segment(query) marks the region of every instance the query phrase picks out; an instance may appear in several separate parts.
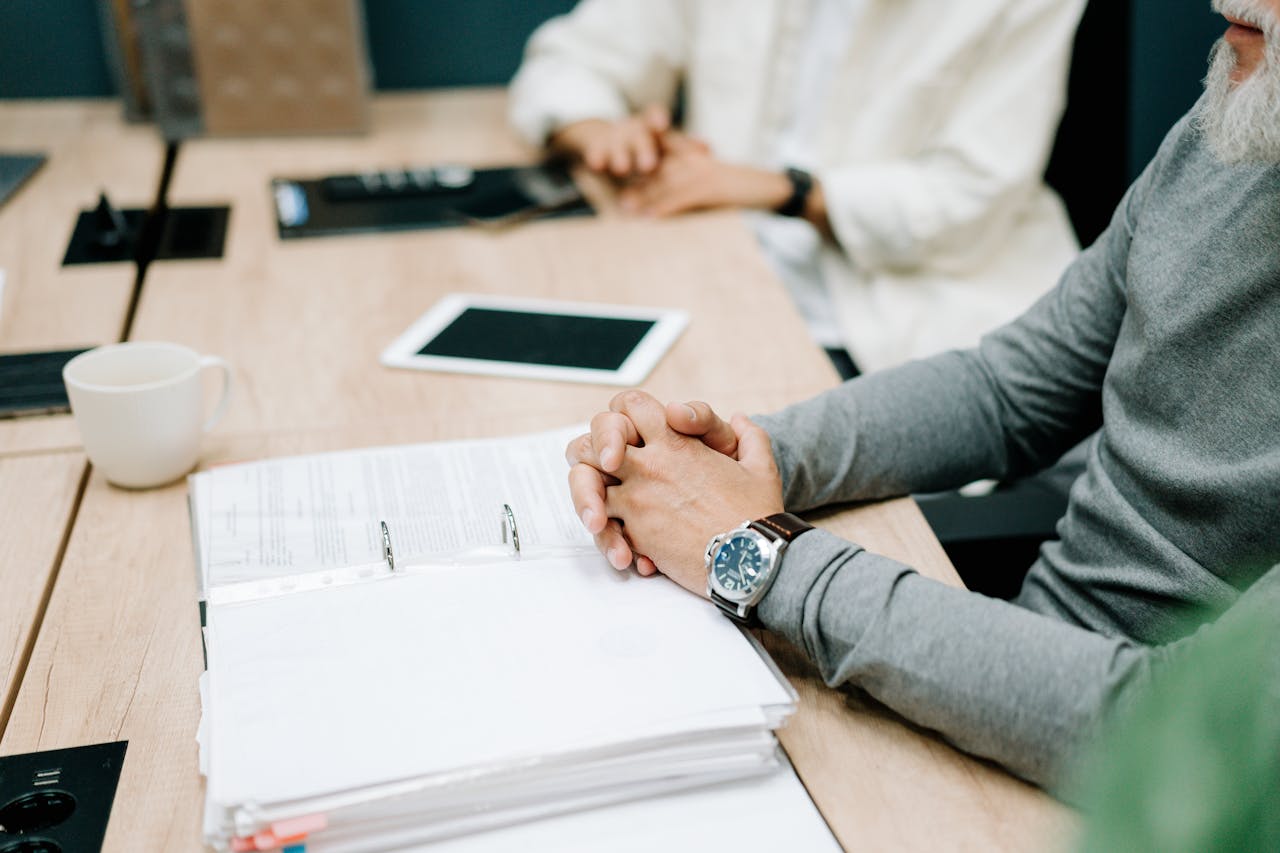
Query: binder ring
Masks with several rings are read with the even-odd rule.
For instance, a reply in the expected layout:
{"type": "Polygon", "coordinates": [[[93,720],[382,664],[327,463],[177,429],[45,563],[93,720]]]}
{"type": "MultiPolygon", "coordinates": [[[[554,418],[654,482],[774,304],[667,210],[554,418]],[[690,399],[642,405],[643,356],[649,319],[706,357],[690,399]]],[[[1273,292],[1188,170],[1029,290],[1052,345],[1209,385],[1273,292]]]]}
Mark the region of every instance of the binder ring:
{"type": "Polygon", "coordinates": [[[510,543],[517,558],[521,557],[521,548],[518,530],[513,510],[509,504],[503,503],[502,508],[501,520],[502,532],[502,540],[504,544],[510,543]]]}
{"type": "Polygon", "coordinates": [[[391,539],[388,526],[384,520],[380,520],[381,533],[383,544],[383,556],[391,572],[395,572],[395,562],[391,539]]]}

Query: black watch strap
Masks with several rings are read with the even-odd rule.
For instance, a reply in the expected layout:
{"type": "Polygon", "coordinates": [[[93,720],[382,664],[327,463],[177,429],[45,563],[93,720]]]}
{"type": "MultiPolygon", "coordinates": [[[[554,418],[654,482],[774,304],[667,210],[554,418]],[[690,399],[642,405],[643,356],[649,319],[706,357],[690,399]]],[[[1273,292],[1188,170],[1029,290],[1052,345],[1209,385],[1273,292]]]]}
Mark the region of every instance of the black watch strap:
{"type": "Polygon", "coordinates": [[[794,514],[784,512],[772,515],[756,520],[752,524],[763,532],[771,533],[789,543],[802,533],[814,529],[813,525],[809,524],[794,514]]]}
{"type": "Polygon", "coordinates": [[[785,174],[792,186],[792,192],[789,198],[775,211],[781,215],[795,217],[803,216],[806,208],[807,201],[813,186],[813,178],[808,172],[794,167],[790,167],[785,170],[785,174]]]}

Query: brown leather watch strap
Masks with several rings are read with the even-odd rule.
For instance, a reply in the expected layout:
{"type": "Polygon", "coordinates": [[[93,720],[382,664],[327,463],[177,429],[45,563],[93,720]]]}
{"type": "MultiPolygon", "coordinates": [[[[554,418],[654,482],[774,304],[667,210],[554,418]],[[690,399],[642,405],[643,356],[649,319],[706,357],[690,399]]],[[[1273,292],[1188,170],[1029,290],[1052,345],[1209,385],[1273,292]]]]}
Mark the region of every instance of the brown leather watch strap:
{"type": "Polygon", "coordinates": [[[814,529],[813,525],[809,524],[794,514],[784,512],[775,514],[756,520],[753,524],[773,532],[785,541],[789,543],[802,533],[814,529]]]}

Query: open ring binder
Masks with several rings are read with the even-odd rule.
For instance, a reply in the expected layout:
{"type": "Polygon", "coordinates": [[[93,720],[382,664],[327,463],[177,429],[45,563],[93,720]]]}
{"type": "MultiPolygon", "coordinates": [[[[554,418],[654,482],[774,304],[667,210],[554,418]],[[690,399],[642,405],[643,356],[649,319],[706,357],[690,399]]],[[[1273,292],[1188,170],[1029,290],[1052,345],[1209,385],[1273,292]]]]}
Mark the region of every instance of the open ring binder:
{"type": "MultiPolygon", "coordinates": [[[[503,545],[510,545],[515,558],[519,559],[521,555],[521,547],[518,527],[513,509],[510,504],[504,503],[500,512],[501,530],[501,541],[503,545]]],[[[382,543],[382,556],[391,572],[396,572],[396,560],[389,527],[385,520],[379,520],[382,543]]]]}

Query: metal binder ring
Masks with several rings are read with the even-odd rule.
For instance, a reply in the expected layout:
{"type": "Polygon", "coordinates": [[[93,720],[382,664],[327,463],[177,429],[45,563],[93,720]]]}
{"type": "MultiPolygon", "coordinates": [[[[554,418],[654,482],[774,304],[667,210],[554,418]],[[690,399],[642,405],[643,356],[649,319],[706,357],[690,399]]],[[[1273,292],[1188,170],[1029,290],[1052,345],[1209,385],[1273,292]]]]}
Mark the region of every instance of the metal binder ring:
{"type": "Polygon", "coordinates": [[[521,556],[521,550],[518,529],[513,511],[509,504],[503,503],[502,508],[501,522],[502,528],[502,540],[504,544],[510,543],[517,558],[521,556]]]}
{"type": "Polygon", "coordinates": [[[381,530],[383,545],[383,556],[388,566],[390,571],[395,572],[395,560],[388,526],[385,521],[380,521],[381,530]]]}

